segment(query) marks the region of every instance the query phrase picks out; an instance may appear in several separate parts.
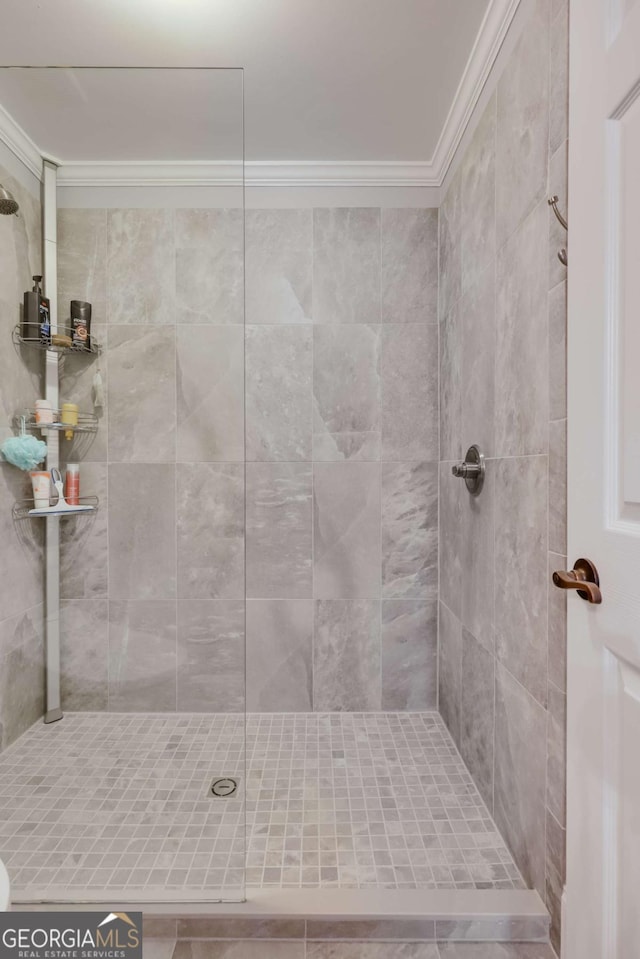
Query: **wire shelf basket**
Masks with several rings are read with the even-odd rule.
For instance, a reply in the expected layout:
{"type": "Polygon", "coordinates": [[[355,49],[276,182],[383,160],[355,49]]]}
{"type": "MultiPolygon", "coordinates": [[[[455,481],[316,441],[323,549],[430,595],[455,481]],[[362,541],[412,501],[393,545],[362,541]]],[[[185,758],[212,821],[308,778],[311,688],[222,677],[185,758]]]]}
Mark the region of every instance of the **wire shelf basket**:
{"type": "MultiPolygon", "coordinates": [[[[15,345],[46,351],[52,351],[64,355],[68,354],[83,355],[92,355],[96,356],[102,354],[102,346],[91,336],[89,346],[74,343],[67,345],[54,344],[48,339],[37,337],[23,337],[20,333],[20,327],[16,326],[13,331],[12,338],[15,345]]],[[[73,340],[73,328],[58,325],[57,332],[73,340]]]]}

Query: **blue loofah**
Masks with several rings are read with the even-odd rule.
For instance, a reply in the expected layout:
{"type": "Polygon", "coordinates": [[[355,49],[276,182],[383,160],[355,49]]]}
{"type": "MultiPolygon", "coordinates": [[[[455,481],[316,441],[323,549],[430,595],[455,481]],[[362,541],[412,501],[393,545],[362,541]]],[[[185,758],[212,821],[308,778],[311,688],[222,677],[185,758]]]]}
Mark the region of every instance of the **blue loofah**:
{"type": "Polygon", "coordinates": [[[47,453],[47,444],[31,435],[23,435],[7,439],[0,448],[3,458],[13,465],[25,471],[33,470],[44,461],[47,453]]]}

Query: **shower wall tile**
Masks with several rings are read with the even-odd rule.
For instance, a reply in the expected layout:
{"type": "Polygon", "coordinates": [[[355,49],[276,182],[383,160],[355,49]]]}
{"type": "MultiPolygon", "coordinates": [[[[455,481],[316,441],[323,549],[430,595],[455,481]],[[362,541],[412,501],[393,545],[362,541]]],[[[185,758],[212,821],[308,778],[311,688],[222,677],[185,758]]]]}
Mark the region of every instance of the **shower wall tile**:
{"type": "Polygon", "coordinates": [[[175,295],[175,267],[174,214],[173,210],[151,209],[112,209],[107,211],[107,321],[113,324],[173,324],[176,320],[175,295]]]}
{"type": "Polygon", "coordinates": [[[495,378],[494,373],[496,342],[495,273],[493,264],[470,283],[460,302],[459,317],[461,321],[462,350],[461,403],[461,456],[473,444],[478,445],[485,457],[495,456],[495,378]]]}
{"type": "Polygon", "coordinates": [[[384,208],[381,212],[381,279],[382,323],[436,323],[438,299],[438,209],[396,209],[384,208]]]}
{"type": "MultiPolygon", "coordinates": [[[[496,498],[496,461],[487,461],[485,479],[481,493],[477,496],[470,496],[463,481],[449,474],[444,481],[458,486],[458,495],[461,501],[460,532],[460,566],[463,571],[458,583],[461,594],[460,603],[461,610],[460,614],[463,625],[487,651],[493,654],[495,650],[494,627],[494,542],[496,523],[495,511],[502,509],[502,504],[496,498]]],[[[454,585],[448,582],[448,596],[454,592],[454,585]]]]}
{"type": "Polygon", "coordinates": [[[314,321],[321,323],[379,323],[381,318],[380,287],[381,268],[380,257],[380,210],[372,208],[332,208],[313,210],[313,275],[314,321]]]}
{"type": "Polygon", "coordinates": [[[496,196],[497,242],[499,248],[522,222],[534,205],[543,195],[546,185],[549,133],[549,0],[535,0],[533,12],[499,81],[497,95],[497,132],[496,177],[500,186],[496,196]]]}
{"type": "Polygon", "coordinates": [[[315,603],[314,676],[314,707],[316,711],[365,710],[379,710],[381,706],[380,663],[380,605],[379,601],[349,600],[320,600],[315,603]]]}
{"type": "Polygon", "coordinates": [[[546,735],[546,712],[506,670],[498,664],[496,680],[495,777],[494,819],[516,855],[516,860],[526,882],[539,890],[544,890],[545,878],[545,847],[540,838],[544,836],[545,822],[546,735]]]}
{"type": "Polygon", "coordinates": [[[21,637],[21,642],[0,659],[0,745],[2,749],[7,747],[43,716],[45,709],[45,667],[43,607],[39,605],[36,610],[29,610],[24,623],[24,614],[19,615],[21,637]]]}
{"type": "Polygon", "coordinates": [[[112,464],[109,468],[109,500],[108,511],[109,533],[109,594],[111,599],[153,600],[176,598],[176,522],[175,499],[176,470],[173,464],[112,464]]]}
{"type": "Polygon", "coordinates": [[[241,326],[198,326],[184,325],[177,328],[177,421],[178,427],[177,462],[212,461],[244,461],[244,332],[241,326]]]}
{"type": "Polygon", "coordinates": [[[547,457],[540,456],[502,460],[496,464],[495,500],[497,504],[495,538],[495,615],[496,649],[498,659],[541,705],[546,705],[547,637],[547,593],[546,586],[547,564],[546,548],[547,540],[546,522],[547,514],[547,457]]]}
{"type": "Polygon", "coordinates": [[[567,596],[566,592],[555,587],[552,581],[552,575],[555,570],[567,570],[567,557],[550,552],[548,556],[547,584],[548,596],[548,680],[561,690],[566,690],[566,638],[567,596]]]}
{"type": "Polygon", "coordinates": [[[566,821],[566,695],[549,683],[548,698],[547,744],[547,785],[546,806],[549,811],[562,826],[566,821]]]}
{"type": "Polygon", "coordinates": [[[438,463],[382,463],[382,596],[387,599],[395,597],[437,599],[438,582],[438,463]]]}
{"type": "Polygon", "coordinates": [[[489,102],[475,131],[464,158],[461,170],[461,204],[463,216],[460,234],[462,268],[462,292],[477,282],[480,276],[495,260],[496,242],[495,208],[496,196],[495,167],[496,159],[496,95],[494,94],[489,102]]]}
{"type": "Polygon", "coordinates": [[[315,462],[330,462],[352,460],[375,462],[379,461],[381,456],[381,431],[372,432],[341,433],[316,432],[313,436],[313,458],[315,462]]]}
{"type": "Polygon", "coordinates": [[[101,711],[107,709],[108,703],[109,638],[108,603],[106,599],[88,600],[62,600],[60,612],[61,658],[61,697],[63,711],[101,711]]]}
{"type": "Polygon", "coordinates": [[[242,464],[189,463],[181,465],[177,472],[177,532],[178,598],[185,600],[243,599],[244,595],[244,468],[242,464]]]}
{"type": "Polygon", "coordinates": [[[311,326],[275,325],[246,327],[246,455],[248,461],[307,460],[311,458],[312,436],[312,399],[311,395],[313,346],[311,326]]]}
{"type": "Polygon", "coordinates": [[[496,418],[496,456],[514,456],[547,452],[548,396],[548,290],[547,275],[548,207],[544,200],[536,207],[499,252],[497,263],[496,311],[497,339],[495,374],[496,418]]]}
{"type": "Polygon", "coordinates": [[[376,599],[380,597],[381,583],[381,534],[380,530],[381,498],[380,465],[375,463],[346,462],[342,463],[314,463],[314,585],[315,597],[321,599],[376,599]]]}
{"type": "Polygon", "coordinates": [[[569,68],[569,3],[562,2],[558,5],[552,3],[550,38],[549,110],[549,149],[552,154],[566,139],[568,132],[569,68]]]}
{"type": "Polygon", "coordinates": [[[248,463],[246,468],[247,549],[246,564],[247,597],[252,599],[263,598],[312,598],[312,469],[309,463],[248,463]]]}
{"type": "Polygon", "coordinates": [[[567,420],[559,420],[549,423],[549,535],[548,544],[550,550],[561,554],[566,552],[567,540],[567,420]]]}
{"type": "Polygon", "coordinates": [[[462,208],[462,174],[460,168],[454,175],[439,210],[439,316],[441,320],[448,315],[460,296],[462,287],[462,227],[463,223],[462,208]]]}
{"type": "Polygon", "coordinates": [[[95,495],[100,499],[98,512],[88,515],[68,516],[60,526],[60,592],[63,599],[84,600],[108,598],[108,526],[107,463],[82,463],[80,469],[81,495],[95,495]]]}
{"type": "Polygon", "coordinates": [[[438,329],[436,325],[398,324],[383,326],[381,364],[382,402],[382,459],[387,460],[438,460],[438,329]]]}
{"type": "Polygon", "coordinates": [[[440,550],[439,560],[440,566],[439,592],[440,598],[449,608],[458,619],[462,617],[463,536],[464,503],[463,495],[469,496],[463,483],[452,475],[450,463],[440,463],[439,501],[440,525],[441,534],[439,538],[440,550]]]}
{"type": "Polygon", "coordinates": [[[440,368],[439,373],[440,411],[439,415],[440,429],[440,460],[460,460],[462,453],[461,429],[462,425],[462,367],[463,363],[462,340],[463,329],[461,303],[459,299],[440,322],[439,333],[440,368]]]}
{"type": "Polygon", "coordinates": [[[84,463],[97,462],[106,462],[108,458],[108,328],[104,323],[91,322],[91,341],[99,344],[103,352],[101,357],[88,360],[86,355],[72,353],[65,355],[64,362],[59,365],[59,384],[60,402],[72,402],[77,404],[80,411],[93,413],[97,417],[98,427],[96,434],[76,434],[73,443],[61,442],[61,459],[72,462],[80,460],[84,463]],[[98,408],[94,407],[94,379],[99,370],[102,382],[104,405],[98,408]]]}
{"type": "Polygon", "coordinates": [[[194,600],[178,602],[177,643],[177,710],[187,712],[242,712],[245,708],[245,623],[244,600],[194,600]]]}
{"type": "MultiPolygon", "coordinates": [[[[566,249],[568,244],[568,234],[551,209],[547,208],[548,218],[549,242],[548,252],[549,272],[548,284],[550,290],[567,279],[567,267],[558,259],[558,253],[562,248],[566,249]]],[[[558,195],[558,206],[561,213],[566,219],[568,206],[568,142],[565,140],[552,155],[549,162],[548,183],[547,192],[549,197],[558,195]]]]}
{"type": "Polygon", "coordinates": [[[546,890],[545,903],[551,916],[550,939],[556,954],[560,955],[561,943],[560,939],[561,925],[562,897],[564,889],[564,878],[566,874],[566,832],[551,814],[547,811],[546,822],[546,890]]]}
{"type": "Polygon", "coordinates": [[[57,269],[58,291],[58,322],[67,323],[70,316],[70,300],[88,300],[92,305],[92,326],[106,323],[107,213],[106,209],[72,209],[58,208],[57,213],[57,269]]]}
{"type": "Polygon", "coordinates": [[[460,751],[490,811],[493,807],[494,753],[494,656],[483,647],[467,629],[462,629],[460,727],[460,751]]]}
{"type": "Polygon", "coordinates": [[[0,606],[2,619],[9,619],[39,605],[44,599],[43,565],[44,559],[44,531],[40,523],[15,523],[11,509],[13,504],[32,497],[31,483],[28,475],[3,461],[0,465],[0,503],[4,504],[0,511],[0,606]]]}
{"type": "Polygon", "coordinates": [[[306,712],[313,710],[313,637],[314,605],[312,600],[248,600],[247,605],[247,710],[254,712],[306,712]]]}
{"type": "Polygon", "coordinates": [[[176,436],[176,407],[175,328],[154,328],[130,325],[108,328],[108,351],[109,374],[107,392],[109,412],[108,423],[108,449],[110,462],[165,463],[175,462],[176,436]]]}
{"type": "MultiPolygon", "coordinates": [[[[337,451],[350,449],[361,454],[366,449],[379,451],[380,423],[380,326],[358,324],[334,325],[316,325],[313,332],[314,452],[315,458],[338,459],[337,451]],[[319,456],[325,450],[327,457],[319,456]]],[[[360,454],[352,458],[364,458],[360,454]]]]}
{"type": "Polygon", "coordinates": [[[410,600],[403,599],[383,601],[381,624],[381,670],[382,694],[381,709],[386,710],[428,710],[437,708],[437,601],[410,600]]]}
{"type": "Polygon", "coordinates": [[[176,311],[175,322],[195,324],[244,324],[244,247],[242,210],[230,209],[185,209],[175,211],[175,265],[176,311]]]}
{"type": "Polygon", "coordinates": [[[119,712],[151,712],[174,711],[176,707],[176,602],[162,600],[109,603],[109,710],[119,712]]]}
{"type": "Polygon", "coordinates": [[[548,304],[549,320],[549,412],[550,420],[565,419],[567,410],[566,375],[567,313],[567,287],[566,280],[556,286],[549,294],[548,304]]]}
{"type": "Polygon", "coordinates": [[[444,603],[440,602],[438,635],[439,639],[439,669],[438,673],[439,691],[439,710],[455,741],[460,744],[460,713],[462,682],[462,628],[460,622],[444,603]]]}
{"type": "Polygon", "coordinates": [[[313,211],[304,209],[285,209],[281,210],[246,210],[246,324],[310,323],[312,314],[313,234],[313,211]]]}

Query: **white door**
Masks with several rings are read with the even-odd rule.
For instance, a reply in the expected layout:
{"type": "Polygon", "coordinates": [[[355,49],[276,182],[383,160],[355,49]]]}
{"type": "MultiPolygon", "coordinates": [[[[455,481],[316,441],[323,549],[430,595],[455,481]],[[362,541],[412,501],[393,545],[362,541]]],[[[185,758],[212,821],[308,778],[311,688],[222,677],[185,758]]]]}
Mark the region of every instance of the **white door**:
{"type": "Polygon", "coordinates": [[[569,959],[634,959],[640,958],[640,0],[572,0],[570,9],[569,314],[568,424],[569,566],[579,557],[589,558],[599,570],[603,604],[593,606],[572,592],[568,596],[568,701],[567,872],[564,953],[569,959]]]}

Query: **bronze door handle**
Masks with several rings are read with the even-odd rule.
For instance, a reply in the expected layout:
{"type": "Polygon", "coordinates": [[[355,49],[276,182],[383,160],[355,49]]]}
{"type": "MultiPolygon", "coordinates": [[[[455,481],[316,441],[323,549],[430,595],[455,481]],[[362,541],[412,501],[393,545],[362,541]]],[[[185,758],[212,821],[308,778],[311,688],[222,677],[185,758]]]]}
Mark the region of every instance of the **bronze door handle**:
{"type": "Polygon", "coordinates": [[[577,590],[578,596],[592,604],[600,604],[602,600],[602,595],[599,585],[599,576],[595,566],[589,559],[579,558],[575,563],[572,571],[555,571],[552,576],[553,582],[557,587],[566,590],[573,589],[577,590]]]}

